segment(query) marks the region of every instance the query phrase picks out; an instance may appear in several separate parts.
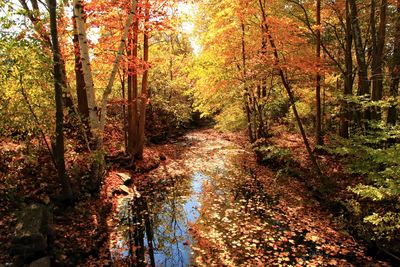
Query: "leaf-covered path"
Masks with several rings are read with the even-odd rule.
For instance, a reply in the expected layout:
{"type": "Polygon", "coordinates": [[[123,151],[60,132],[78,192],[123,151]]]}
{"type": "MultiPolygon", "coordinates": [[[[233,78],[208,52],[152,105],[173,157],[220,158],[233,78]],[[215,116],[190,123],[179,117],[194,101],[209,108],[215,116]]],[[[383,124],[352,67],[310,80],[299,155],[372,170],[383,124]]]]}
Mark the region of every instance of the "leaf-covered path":
{"type": "Polygon", "coordinates": [[[332,215],[322,211],[319,206],[305,190],[300,182],[290,177],[280,178],[276,173],[256,164],[253,154],[242,137],[234,134],[224,135],[211,130],[203,130],[187,134],[176,142],[151,148],[166,155],[167,160],[161,163],[160,167],[146,175],[134,181],[127,196],[118,196],[114,203],[115,211],[109,223],[112,230],[110,234],[112,255],[114,263],[118,262],[123,266],[130,262],[136,264],[141,261],[158,266],[370,266],[384,266],[384,263],[372,263],[371,259],[365,256],[363,247],[355,242],[353,238],[338,228],[332,215]]]}

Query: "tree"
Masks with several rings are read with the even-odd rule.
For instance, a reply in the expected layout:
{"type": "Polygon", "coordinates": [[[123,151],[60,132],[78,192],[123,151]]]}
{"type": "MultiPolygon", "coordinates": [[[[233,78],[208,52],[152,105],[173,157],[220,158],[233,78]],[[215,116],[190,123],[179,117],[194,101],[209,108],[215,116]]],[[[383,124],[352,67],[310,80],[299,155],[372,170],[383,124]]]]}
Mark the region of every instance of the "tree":
{"type": "MultiPolygon", "coordinates": [[[[314,29],[309,13],[305,5],[308,2],[302,2],[294,0],[290,0],[289,2],[300,8],[302,15],[292,14],[295,18],[304,23],[307,28],[317,41],[317,45],[321,48],[325,54],[340,73],[344,82],[343,93],[340,100],[339,135],[344,138],[349,138],[349,129],[352,119],[351,108],[348,102],[353,94],[353,35],[348,1],[338,1],[327,4],[325,9],[321,9],[319,13],[324,10],[327,14],[326,19],[322,24],[321,17],[316,19],[317,29],[314,29]],[[321,35],[321,28],[325,29],[321,35]]],[[[320,63],[318,70],[323,67],[320,63]]],[[[316,103],[321,102],[317,100],[316,103]]]]}
{"type": "MultiPolygon", "coordinates": [[[[372,61],[371,65],[372,73],[372,92],[371,97],[372,101],[377,101],[382,100],[383,94],[383,83],[384,79],[383,70],[384,55],[385,49],[386,27],[386,23],[387,4],[388,6],[387,0],[382,0],[380,7],[380,18],[378,30],[376,28],[376,7],[375,0],[371,0],[371,15],[370,22],[371,26],[372,52],[372,61]]],[[[376,107],[372,111],[372,118],[376,120],[381,120],[380,108],[376,107]]]]}
{"type": "MultiPolygon", "coordinates": [[[[352,25],[354,43],[358,69],[358,88],[357,95],[362,97],[366,99],[370,99],[370,82],[368,76],[368,68],[365,50],[365,45],[363,42],[362,34],[360,26],[360,22],[358,13],[358,9],[357,5],[356,0],[349,0],[350,14],[352,25]]],[[[366,110],[364,114],[364,119],[369,120],[371,116],[370,111],[366,110]]],[[[360,112],[356,112],[358,113],[358,118],[356,118],[358,124],[360,124],[360,112]]]]}
{"type": "Polygon", "coordinates": [[[250,97],[249,89],[248,89],[246,81],[247,77],[246,55],[246,46],[245,33],[246,35],[244,22],[241,23],[242,35],[241,39],[242,45],[242,77],[244,89],[243,91],[244,101],[244,108],[246,113],[248,132],[250,142],[253,143],[255,142],[255,137],[253,131],[253,127],[252,123],[250,105],[249,101],[250,97]]]}
{"type": "MultiPolygon", "coordinates": [[[[319,70],[317,71],[316,80],[316,130],[315,137],[317,146],[318,145],[323,145],[322,125],[321,96],[321,75],[319,70]]],[[[317,20],[316,24],[317,28],[316,32],[317,36],[316,45],[316,56],[319,61],[321,61],[321,0],[317,0],[316,7],[316,16],[317,20]]]]}
{"type": "Polygon", "coordinates": [[[54,86],[55,90],[56,110],[56,135],[55,154],[57,166],[57,171],[60,182],[62,186],[63,197],[69,202],[72,201],[73,196],[71,186],[65,170],[64,149],[63,117],[62,86],[63,83],[62,78],[62,72],[60,52],[58,41],[57,24],[57,18],[56,9],[57,5],[56,0],[49,0],[48,5],[49,6],[50,20],[51,38],[53,54],[54,74],[54,86]]]}
{"type": "MultiPolygon", "coordinates": [[[[45,50],[51,51],[52,47],[51,39],[50,34],[44,25],[44,21],[40,17],[41,12],[39,6],[39,0],[30,0],[31,8],[28,4],[28,0],[19,0],[19,1],[26,15],[32,24],[35,31],[39,37],[39,39],[42,43],[45,50]]],[[[62,72],[62,80],[63,95],[62,93],[64,105],[69,111],[71,113],[75,111],[74,108],[71,92],[68,84],[68,80],[66,75],[65,64],[62,56],[60,57],[61,63],[60,61],[62,72]]],[[[61,50],[60,53],[61,56],[61,50]]]]}
{"type": "MultiPolygon", "coordinates": [[[[87,98],[85,82],[83,68],[80,51],[79,37],[77,27],[76,18],[74,14],[72,19],[73,23],[73,31],[74,29],[73,36],[74,51],[75,65],[75,72],[76,88],[78,103],[78,110],[86,127],[89,127],[88,122],[89,124],[89,115],[88,98],[87,98]]],[[[82,12],[84,11],[82,8],[82,12]]]]}
{"type": "Polygon", "coordinates": [[[82,4],[80,0],[74,0],[73,4],[79,38],[80,52],[85,82],[85,86],[88,100],[89,116],[89,123],[92,136],[92,140],[95,152],[95,157],[92,166],[92,187],[97,190],[97,189],[100,184],[104,168],[103,135],[106,122],[107,105],[109,97],[112,91],[113,85],[118,71],[129,30],[132,24],[136,11],[137,1],[133,0],[131,5],[129,14],[124,27],[117,53],[115,58],[107,85],[103,93],[101,104],[100,113],[96,105],[96,100],[95,96],[92,71],[91,70],[88,44],[83,13],[82,4]]]}
{"type": "MultiPolygon", "coordinates": [[[[146,114],[146,110],[148,98],[148,66],[144,66],[145,70],[143,74],[142,81],[141,99],[139,124],[138,139],[138,150],[136,156],[137,158],[142,159],[143,157],[143,153],[145,138],[145,130],[146,114]]],[[[145,11],[144,31],[143,52],[143,58],[144,64],[148,65],[149,57],[149,28],[150,6],[150,1],[146,0],[144,5],[145,11]]]]}
{"type": "Polygon", "coordinates": [[[344,138],[349,138],[349,123],[351,120],[351,116],[350,107],[346,98],[353,95],[353,61],[352,50],[353,38],[351,21],[348,0],[345,0],[345,21],[346,22],[342,23],[345,30],[344,52],[345,56],[345,67],[343,72],[342,70],[342,74],[344,81],[344,92],[343,90],[344,100],[342,101],[341,110],[339,135],[344,138]]]}
{"type": "Polygon", "coordinates": [[[295,98],[290,85],[288,81],[284,71],[281,65],[282,64],[279,56],[279,52],[274,39],[269,29],[269,25],[266,19],[266,15],[265,8],[261,1],[259,0],[260,8],[263,16],[262,16],[265,29],[265,33],[272,49],[272,52],[274,60],[274,64],[278,74],[281,79],[283,85],[289,97],[296,120],[301,133],[302,138],[308,154],[312,163],[313,168],[315,172],[319,178],[323,178],[322,172],[316,159],[312,151],[305,131],[300,117],[296,107],[296,103],[295,98]]]}
{"type": "Polygon", "coordinates": [[[391,65],[391,76],[390,91],[390,95],[393,99],[389,108],[387,118],[387,122],[392,125],[395,125],[397,121],[397,103],[396,105],[398,95],[400,76],[400,0],[397,0],[396,5],[396,18],[394,24],[394,29],[393,48],[393,55],[391,65]]]}
{"type": "Polygon", "coordinates": [[[139,145],[138,142],[139,131],[138,114],[138,68],[137,64],[138,50],[138,42],[139,20],[139,16],[136,16],[133,24],[133,28],[129,37],[128,42],[128,104],[128,147],[127,151],[130,156],[134,159],[137,154],[139,145]]]}
{"type": "Polygon", "coordinates": [[[75,19],[78,38],[80,63],[82,66],[82,71],[83,77],[85,84],[85,89],[88,108],[89,122],[91,133],[96,143],[99,142],[100,134],[99,124],[97,112],[98,110],[96,103],[96,100],[94,88],[94,83],[91,69],[88,42],[86,34],[85,19],[84,17],[83,4],[82,0],[73,0],[74,17],[75,19]]]}

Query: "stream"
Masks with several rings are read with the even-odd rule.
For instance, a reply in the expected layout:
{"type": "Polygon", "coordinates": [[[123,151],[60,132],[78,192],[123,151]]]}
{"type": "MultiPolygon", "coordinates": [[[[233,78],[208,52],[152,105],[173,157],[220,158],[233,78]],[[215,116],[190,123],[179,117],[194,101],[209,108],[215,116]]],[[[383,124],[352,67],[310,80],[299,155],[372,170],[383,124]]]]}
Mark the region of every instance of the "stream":
{"type": "Polygon", "coordinates": [[[187,134],[174,144],[175,158],[168,160],[158,168],[150,173],[142,183],[134,183],[140,195],[136,194],[118,197],[118,207],[113,216],[118,219],[110,238],[115,241],[110,243],[113,266],[279,266],[308,266],[322,262],[330,262],[334,265],[341,261],[346,261],[346,257],[336,258],[328,249],[324,249],[318,238],[303,228],[287,224],[284,216],[275,208],[277,200],[272,198],[265,193],[262,186],[250,169],[239,162],[247,157],[252,157],[252,153],[245,150],[233,142],[223,138],[211,131],[200,131],[187,134]]]}
{"type": "MultiPolygon", "coordinates": [[[[159,168],[151,173],[151,178],[158,182],[155,189],[153,184],[145,188],[138,188],[141,194],[140,198],[131,195],[119,197],[117,214],[119,221],[115,233],[118,237],[118,241],[112,248],[113,261],[125,265],[129,263],[134,266],[146,265],[165,266],[186,266],[193,265],[197,252],[194,246],[196,240],[193,235],[195,229],[202,219],[202,205],[212,199],[207,199],[207,191],[211,187],[218,191],[216,177],[225,175],[232,166],[231,158],[240,153],[248,153],[231,142],[223,139],[213,138],[203,133],[190,133],[173,145],[183,152],[174,161],[159,168]],[[132,244],[135,249],[129,249],[132,244]]],[[[218,194],[225,194],[221,190],[218,194]]]]}

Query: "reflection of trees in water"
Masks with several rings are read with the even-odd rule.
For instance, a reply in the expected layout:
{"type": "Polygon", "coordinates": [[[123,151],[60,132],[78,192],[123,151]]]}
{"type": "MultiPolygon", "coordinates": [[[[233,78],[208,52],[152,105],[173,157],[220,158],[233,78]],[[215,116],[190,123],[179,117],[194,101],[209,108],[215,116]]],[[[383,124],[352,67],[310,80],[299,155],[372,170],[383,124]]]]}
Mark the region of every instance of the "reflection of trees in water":
{"type": "MultiPolygon", "coordinates": [[[[184,196],[188,196],[190,188],[187,183],[175,183],[172,184],[169,194],[164,201],[162,212],[158,213],[155,217],[158,223],[157,231],[158,251],[161,251],[165,256],[163,265],[172,266],[184,266],[184,262],[185,262],[181,246],[185,233],[185,232],[182,228],[185,224],[186,215],[183,208],[185,200],[184,196]]],[[[181,179],[185,181],[189,179],[181,179]]]]}
{"type": "Polygon", "coordinates": [[[119,215],[120,219],[119,225],[116,231],[120,234],[117,246],[117,250],[113,254],[115,266],[147,266],[146,262],[146,253],[150,261],[150,265],[155,266],[154,254],[153,235],[152,223],[148,212],[147,211],[147,201],[142,197],[140,198],[124,199],[123,203],[120,207],[120,211],[119,215]],[[146,250],[145,244],[148,246],[146,250]]]}
{"type": "Polygon", "coordinates": [[[191,192],[191,185],[189,177],[185,176],[167,177],[163,179],[163,183],[155,184],[150,184],[140,189],[142,197],[124,201],[120,207],[118,231],[121,239],[119,245],[121,252],[113,256],[120,258],[114,263],[119,262],[125,266],[146,266],[147,263],[153,266],[157,265],[170,266],[186,266],[188,263],[188,252],[183,244],[189,238],[186,227],[187,214],[185,214],[184,205],[191,192]]]}

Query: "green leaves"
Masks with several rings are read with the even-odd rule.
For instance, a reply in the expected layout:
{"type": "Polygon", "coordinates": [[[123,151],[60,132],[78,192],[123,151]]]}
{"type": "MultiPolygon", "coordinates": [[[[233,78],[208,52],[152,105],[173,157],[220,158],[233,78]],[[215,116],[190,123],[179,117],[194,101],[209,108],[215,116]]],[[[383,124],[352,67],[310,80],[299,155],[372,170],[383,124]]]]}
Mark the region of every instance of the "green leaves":
{"type": "Polygon", "coordinates": [[[0,87],[2,88],[0,92],[0,116],[2,119],[0,122],[0,130],[3,136],[7,136],[16,130],[22,132],[26,131],[35,136],[38,131],[37,126],[33,121],[31,110],[29,108],[29,104],[35,113],[46,128],[50,129],[52,120],[51,118],[53,107],[53,97],[51,85],[52,80],[51,73],[51,62],[36,43],[27,39],[19,39],[10,35],[3,35],[0,39],[0,54],[5,56],[1,58],[0,67],[0,87]]]}
{"type": "Polygon", "coordinates": [[[336,147],[328,150],[340,156],[345,156],[347,163],[347,172],[365,177],[364,181],[348,188],[357,198],[352,200],[349,210],[358,216],[360,215],[364,217],[363,221],[368,229],[372,229],[370,238],[377,239],[391,239],[394,232],[400,228],[399,212],[400,182],[400,145],[393,142],[400,137],[399,127],[387,127],[381,124],[371,123],[370,130],[365,134],[360,134],[349,140],[340,140],[336,147]]]}
{"type": "Polygon", "coordinates": [[[393,235],[396,231],[400,230],[400,214],[398,211],[397,213],[393,212],[388,212],[383,215],[378,213],[374,213],[364,218],[364,222],[372,224],[375,232],[378,236],[378,237],[382,237],[387,239],[390,240],[396,237],[397,236],[393,235]]]}

